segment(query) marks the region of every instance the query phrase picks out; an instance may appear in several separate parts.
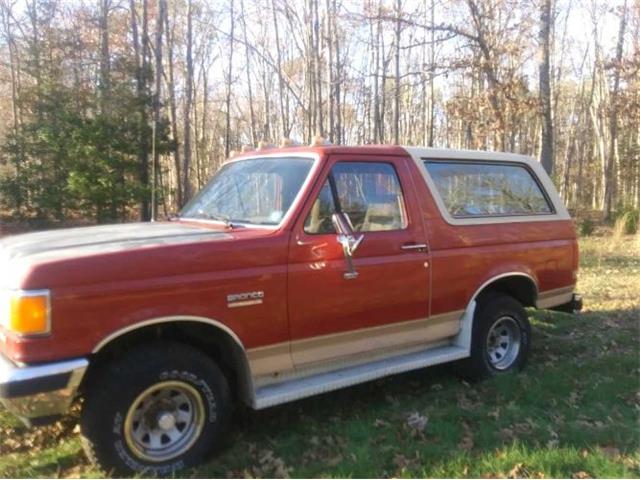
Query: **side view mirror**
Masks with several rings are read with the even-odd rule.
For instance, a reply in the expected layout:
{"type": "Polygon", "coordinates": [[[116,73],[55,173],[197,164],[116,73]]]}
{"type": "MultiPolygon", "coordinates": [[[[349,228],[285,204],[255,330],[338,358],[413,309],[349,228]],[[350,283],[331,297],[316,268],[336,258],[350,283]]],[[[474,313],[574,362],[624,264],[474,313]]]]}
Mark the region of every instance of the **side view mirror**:
{"type": "Polygon", "coordinates": [[[347,214],[343,212],[332,214],[332,222],[338,234],[337,239],[342,247],[348,269],[343,275],[345,279],[354,279],[358,277],[358,273],[355,269],[353,263],[353,255],[361,243],[364,238],[364,235],[360,235],[356,238],[353,226],[347,214]]]}

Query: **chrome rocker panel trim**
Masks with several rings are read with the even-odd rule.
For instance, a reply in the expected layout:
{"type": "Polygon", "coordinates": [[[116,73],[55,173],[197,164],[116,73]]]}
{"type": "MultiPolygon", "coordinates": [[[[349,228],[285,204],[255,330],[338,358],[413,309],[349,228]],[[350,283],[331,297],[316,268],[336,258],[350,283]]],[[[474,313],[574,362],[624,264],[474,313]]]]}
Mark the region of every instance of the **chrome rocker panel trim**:
{"type": "Polygon", "coordinates": [[[77,390],[89,364],[87,358],[81,358],[30,366],[17,366],[0,354],[0,401],[6,409],[18,417],[28,426],[45,423],[67,412],[76,394],[77,390]]]}

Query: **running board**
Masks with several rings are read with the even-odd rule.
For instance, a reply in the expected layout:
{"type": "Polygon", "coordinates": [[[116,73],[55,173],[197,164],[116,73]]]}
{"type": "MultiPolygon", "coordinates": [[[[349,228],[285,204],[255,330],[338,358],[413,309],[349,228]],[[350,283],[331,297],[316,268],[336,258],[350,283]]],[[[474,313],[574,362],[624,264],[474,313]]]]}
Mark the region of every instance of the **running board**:
{"type": "Polygon", "coordinates": [[[272,384],[258,388],[255,393],[255,401],[254,408],[261,409],[354,385],[395,374],[461,359],[469,356],[469,350],[458,346],[444,346],[415,352],[329,372],[311,375],[307,377],[283,381],[282,383],[272,384]]]}

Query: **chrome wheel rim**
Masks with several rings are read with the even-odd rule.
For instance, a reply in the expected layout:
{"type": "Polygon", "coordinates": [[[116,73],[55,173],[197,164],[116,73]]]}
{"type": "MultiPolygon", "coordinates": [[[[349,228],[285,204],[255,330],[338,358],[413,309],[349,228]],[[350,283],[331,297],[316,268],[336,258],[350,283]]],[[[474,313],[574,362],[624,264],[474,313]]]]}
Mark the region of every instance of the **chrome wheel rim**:
{"type": "Polygon", "coordinates": [[[151,462],[163,462],[177,457],[189,450],[200,436],[205,422],[205,411],[202,397],[194,387],[182,381],[167,381],[153,385],[141,393],[132,404],[128,411],[124,426],[124,436],[128,447],[138,458],[151,462]]]}
{"type": "Polygon", "coordinates": [[[517,322],[513,317],[507,316],[502,316],[491,327],[488,332],[486,349],[488,361],[496,370],[505,370],[512,366],[518,357],[521,343],[521,334],[519,326],[517,322]]]}

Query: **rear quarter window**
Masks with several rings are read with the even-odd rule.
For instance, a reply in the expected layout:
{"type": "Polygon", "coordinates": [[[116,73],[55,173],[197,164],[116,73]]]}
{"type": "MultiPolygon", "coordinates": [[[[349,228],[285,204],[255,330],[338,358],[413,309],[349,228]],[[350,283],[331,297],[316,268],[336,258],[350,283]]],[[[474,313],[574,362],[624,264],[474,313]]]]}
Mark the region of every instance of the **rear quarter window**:
{"type": "Polygon", "coordinates": [[[424,164],[436,187],[437,191],[450,215],[456,218],[491,217],[537,215],[553,214],[554,211],[540,184],[531,171],[523,165],[500,163],[457,161],[441,161],[425,160],[424,164]]]}

